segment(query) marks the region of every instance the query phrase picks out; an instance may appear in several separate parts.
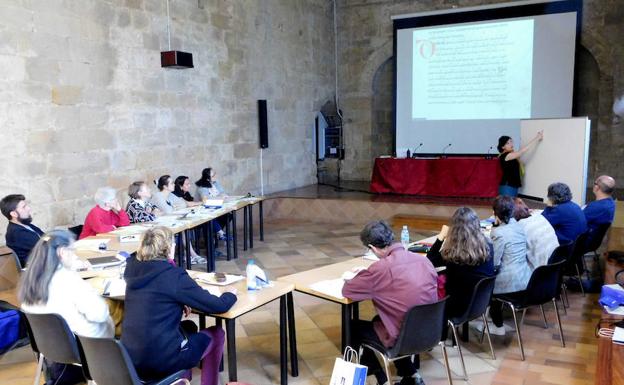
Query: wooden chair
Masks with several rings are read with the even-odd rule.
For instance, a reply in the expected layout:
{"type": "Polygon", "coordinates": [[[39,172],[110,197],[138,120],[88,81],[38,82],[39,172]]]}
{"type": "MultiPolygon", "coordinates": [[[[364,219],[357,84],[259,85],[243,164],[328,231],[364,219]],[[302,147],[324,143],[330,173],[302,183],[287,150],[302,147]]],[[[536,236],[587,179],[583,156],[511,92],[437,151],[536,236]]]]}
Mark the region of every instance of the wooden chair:
{"type": "Polygon", "coordinates": [[[20,278],[21,270],[21,266],[16,254],[9,248],[5,246],[0,247],[0,291],[14,289],[16,288],[20,278]]]}

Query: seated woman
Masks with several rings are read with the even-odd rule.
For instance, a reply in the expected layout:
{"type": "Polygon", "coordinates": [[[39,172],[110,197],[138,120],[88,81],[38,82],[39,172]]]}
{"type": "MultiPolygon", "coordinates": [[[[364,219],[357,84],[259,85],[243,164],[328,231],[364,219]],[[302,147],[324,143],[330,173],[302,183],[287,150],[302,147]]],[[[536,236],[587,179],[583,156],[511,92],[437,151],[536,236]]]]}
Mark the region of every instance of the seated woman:
{"type": "MultiPolygon", "coordinates": [[[[173,192],[175,188],[173,180],[170,175],[162,175],[157,182],[157,186],[159,190],[152,195],[150,202],[164,214],[170,214],[177,210],[188,206],[185,200],[174,195],[173,192]]],[[[206,263],[206,259],[195,252],[191,242],[190,248],[192,264],[202,264],[206,263]]]]}
{"type": "MultiPolygon", "coordinates": [[[[30,254],[28,267],[22,276],[19,288],[18,297],[23,311],[29,313],[56,313],[63,317],[70,328],[74,333],[90,337],[112,338],[114,333],[114,325],[109,313],[108,306],[102,297],[94,290],[92,286],[70,269],[79,262],[73,251],[74,234],[65,230],[54,230],[42,236],[30,254]]],[[[48,362],[51,383],[60,384],[74,384],[80,382],[86,382],[81,369],[77,366],[48,362]]]]}
{"type": "Polygon", "coordinates": [[[531,271],[535,270],[538,266],[546,265],[551,254],[559,245],[555,231],[548,221],[541,215],[531,215],[530,210],[521,198],[514,198],[514,217],[525,231],[527,242],[527,258],[531,271]]]}
{"type": "MultiPolygon", "coordinates": [[[[446,266],[446,292],[449,297],[446,307],[446,314],[448,318],[460,316],[466,311],[475,286],[481,278],[495,275],[492,254],[492,247],[480,229],[480,221],[478,216],[470,207],[460,207],[453,215],[451,219],[451,227],[443,226],[441,231],[427,255],[435,267],[446,266]]],[[[443,337],[446,337],[446,327],[443,337]]]]}
{"type": "Polygon", "coordinates": [[[170,175],[163,175],[158,179],[157,184],[158,191],[153,194],[149,202],[159,209],[163,214],[170,214],[174,211],[183,208],[187,206],[186,202],[183,199],[179,198],[172,193],[175,187],[174,182],[170,175]]]}
{"type": "Polygon", "coordinates": [[[554,183],[549,186],[547,191],[548,205],[542,213],[555,230],[559,243],[563,244],[574,241],[587,230],[587,224],[585,216],[579,205],[572,201],[572,194],[569,186],[563,183],[554,183]]]}
{"type": "Polygon", "coordinates": [[[122,343],[126,347],[140,377],[144,380],[156,380],[177,371],[196,367],[202,361],[201,385],[218,385],[219,365],[223,351],[224,333],[222,329],[216,326],[197,332],[194,323],[189,320],[179,323],[183,314],[188,316],[191,308],[207,313],[220,313],[228,311],[236,301],[235,289],[228,289],[218,298],[202,288],[181,268],[172,266],[167,260],[173,257],[174,247],[172,232],[165,227],[156,227],[145,232],[136,257],[129,259],[124,275],[127,285],[125,299],[125,313],[123,323],[122,343]]]}
{"type": "Polygon", "coordinates": [[[102,233],[110,232],[118,227],[128,226],[130,222],[129,218],[126,212],[122,209],[120,204],[116,197],[116,191],[110,187],[102,187],[97,190],[94,196],[96,206],[90,210],[85,219],[82,231],[79,238],[81,239],[89,236],[93,236],[102,233]]]}
{"type": "Polygon", "coordinates": [[[192,207],[201,205],[201,202],[195,201],[190,193],[190,185],[191,187],[190,179],[186,176],[178,176],[174,182],[174,190],[172,193],[178,198],[182,199],[186,203],[187,207],[192,207]]]}
{"type": "Polygon", "coordinates": [[[200,179],[196,181],[197,190],[196,191],[196,200],[202,201],[209,198],[213,198],[221,196],[227,196],[224,191],[224,190],[216,179],[216,171],[215,173],[211,167],[202,170],[202,175],[200,179]]]}
{"type": "Polygon", "coordinates": [[[128,189],[128,194],[130,198],[126,210],[131,223],[150,222],[155,220],[160,213],[159,209],[149,201],[152,195],[150,190],[146,183],[142,181],[138,181],[131,184],[128,189]]]}
{"type": "MultiPolygon", "coordinates": [[[[216,179],[216,174],[211,167],[202,170],[202,177],[195,183],[197,187],[196,192],[196,199],[200,201],[204,201],[207,199],[222,197],[223,198],[227,197],[224,190],[216,179]]],[[[219,240],[225,240],[225,234],[223,230],[221,230],[227,226],[227,216],[220,216],[216,221],[218,228],[215,227],[219,240]]]]}
{"type": "MultiPolygon", "coordinates": [[[[495,283],[494,294],[503,294],[507,296],[522,295],[522,291],[526,289],[531,273],[527,259],[527,240],[522,226],[513,218],[514,204],[513,198],[509,196],[498,196],[495,200],[493,206],[495,218],[495,226],[491,232],[494,250],[494,267],[499,270],[495,283]]],[[[490,333],[498,335],[505,335],[505,329],[503,324],[502,303],[498,301],[492,301],[490,305],[490,315],[495,327],[490,326],[490,333]]]]}

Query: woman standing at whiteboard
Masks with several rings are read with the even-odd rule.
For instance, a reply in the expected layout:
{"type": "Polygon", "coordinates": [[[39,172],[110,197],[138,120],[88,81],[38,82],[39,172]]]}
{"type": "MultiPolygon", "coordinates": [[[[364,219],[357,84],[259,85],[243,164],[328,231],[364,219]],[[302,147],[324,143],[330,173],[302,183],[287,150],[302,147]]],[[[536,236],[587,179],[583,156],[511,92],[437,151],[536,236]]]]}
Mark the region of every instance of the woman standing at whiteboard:
{"type": "Polygon", "coordinates": [[[503,195],[515,197],[518,195],[518,189],[522,186],[521,179],[521,169],[522,167],[519,158],[534,145],[543,139],[543,131],[539,131],[533,139],[518,151],[514,151],[513,139],[508,136],[501,136],[498,141],[499,160],[501,165],[502,175],[499,187],[499,195],[503,195]]]}

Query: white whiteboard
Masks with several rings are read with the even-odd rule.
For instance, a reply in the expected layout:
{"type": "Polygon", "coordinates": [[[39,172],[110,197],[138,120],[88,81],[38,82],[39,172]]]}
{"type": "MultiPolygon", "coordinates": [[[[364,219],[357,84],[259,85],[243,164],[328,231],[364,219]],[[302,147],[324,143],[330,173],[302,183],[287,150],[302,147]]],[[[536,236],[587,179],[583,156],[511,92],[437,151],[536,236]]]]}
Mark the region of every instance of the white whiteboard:
{"type": "Polygon", "coordinates": [[[590,130],[590,120],[586,117],[577,117],[579,118],[522,120],[520,129],[521,145],[523,146],[536,136],[538,131],[544,130],[544,136],[543,140],[522,156],[521,160],[525,166],[525,174],[520,194],[546,200],[547,189],[550,184],[556,182],[566,183],[570,187],[573,197],[573,201],[581,205],[585,204],[586,196],[590,130]]]}

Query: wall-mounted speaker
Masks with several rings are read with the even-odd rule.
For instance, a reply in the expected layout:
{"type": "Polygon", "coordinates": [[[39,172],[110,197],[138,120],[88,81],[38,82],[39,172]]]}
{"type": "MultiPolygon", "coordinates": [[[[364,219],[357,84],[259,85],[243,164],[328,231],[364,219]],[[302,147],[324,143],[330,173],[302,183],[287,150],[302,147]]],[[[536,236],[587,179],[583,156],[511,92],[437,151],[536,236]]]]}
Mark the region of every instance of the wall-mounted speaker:
{"type": "Polygon", "coordinates": [[[268,132],[267,109],[267,100],[258,100],[258,106],[259,128],[259,136],[260,148],[268,148],[269,144],[268,132]]]}

